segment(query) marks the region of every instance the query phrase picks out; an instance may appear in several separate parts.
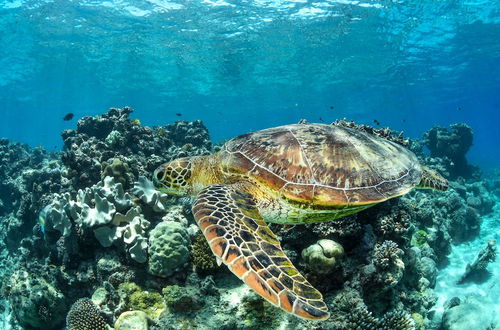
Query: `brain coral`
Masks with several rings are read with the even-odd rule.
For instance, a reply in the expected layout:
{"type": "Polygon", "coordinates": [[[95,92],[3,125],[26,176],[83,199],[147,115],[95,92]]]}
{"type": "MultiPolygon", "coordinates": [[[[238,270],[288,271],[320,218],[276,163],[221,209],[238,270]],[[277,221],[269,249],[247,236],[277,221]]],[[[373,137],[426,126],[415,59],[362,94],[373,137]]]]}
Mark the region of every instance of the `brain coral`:
{"type": "Polygon", "coordinates": [[[68,330],[104,330],[108,328],[96,305],[89,298],[83,298],[76,301],[72,306],[67,316],[66,321],[68,330]]]}
{"type": "Polygon", "coordinates": [[[184,265],[189,260],[189,252],[188,247],[190,243],[189,234],[183,225],[177,222],[169,221],[165,221],[160,223],[151,231],[149,239],[149,252],[150,256],[148,266],[148,271],[150,274],[162,277],[168,277],[178,268],[184,265]]]}

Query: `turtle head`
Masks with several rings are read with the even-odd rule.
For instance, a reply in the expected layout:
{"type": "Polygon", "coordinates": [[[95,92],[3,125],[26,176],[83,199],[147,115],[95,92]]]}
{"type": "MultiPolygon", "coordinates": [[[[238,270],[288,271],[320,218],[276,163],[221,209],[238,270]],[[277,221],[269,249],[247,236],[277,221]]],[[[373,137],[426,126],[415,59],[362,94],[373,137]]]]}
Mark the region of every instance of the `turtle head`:
{"type": "Polygon", "coordinates": [[[173,195],[193,195],[198,193],[203,188],[216,182],[213,173],[209,166],[211,163],[209,156],[194,156],[181,158],[162,164],[153,172],[153,181],[156,188],[157,189],[165,193],[173,195]]]}
{"type": "Polygon", "coordinates": [[[175,195],[185,195],[189,194],[191,180],[192,176],[193,163],[191,157],[186,157],[184,158],[180,158],[160,165],[153,173],[153,181],[156,188],[157,189],[165,193],[175,195]]]}

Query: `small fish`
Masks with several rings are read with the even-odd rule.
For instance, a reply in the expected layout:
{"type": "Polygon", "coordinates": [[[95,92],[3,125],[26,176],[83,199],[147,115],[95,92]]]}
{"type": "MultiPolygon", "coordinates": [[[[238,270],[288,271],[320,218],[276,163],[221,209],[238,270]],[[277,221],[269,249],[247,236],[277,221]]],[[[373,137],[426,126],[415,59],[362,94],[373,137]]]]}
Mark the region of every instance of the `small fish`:
{"type": "Polygon", "coordinates": [[[457,108],[458,111],[461,111],[462,109],[461,105],[460,107],[459,105],[457,108]]]}
{"type": "Polygon", "coordinates": [[[319,121],[324,122],[323,118],[321,117],[319,117],[319,121]]]}
{"type": "Polygon", "coordinates": [[[406,119],[402,119],[402,122],[405,123],[406,121],[406,119]]]}
{"type": "Polygon", "coordinates": [[[328,107],[332,110],[334,109],[334,106],[332,106],[328,107]]]}
{"type": "Polygon", "coordinates": [[[73,119],[74,115],[73,113],[67,113],[63,118],[64,121],[69,121],[73,119]]]}
{"type": "Polygon", "coordinates": [[[176,116],[180,117],[181,115],[182,117],[182,113],[176,113],[176,116]]]}
{"type": "Polygon", "coordinates": [[[40,214],[38,218],[38,221],[40,225],[40,231],[43,233],[41,234],[45,234],[45,222],[46,222],[45,218],[45,214],[40,214]]]}
{"type": "Polygon", "coordinates": [[[380,126],[380,122],[378,120],[374,119],[373,121],[376,125],[380,126]]]}

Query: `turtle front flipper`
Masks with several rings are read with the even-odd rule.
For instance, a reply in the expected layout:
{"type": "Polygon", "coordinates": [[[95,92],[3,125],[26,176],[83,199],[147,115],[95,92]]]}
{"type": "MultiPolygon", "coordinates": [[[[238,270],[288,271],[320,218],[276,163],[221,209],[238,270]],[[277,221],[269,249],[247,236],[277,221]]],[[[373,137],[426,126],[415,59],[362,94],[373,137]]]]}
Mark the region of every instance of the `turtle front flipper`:
{"type": "Polygon", "coordinates": [[[444,191],[448,189],[449,185],[448,181],[443,177],[436,171],[425,166],[421,166],[422,170],[422,175],[420,183],[416,186],[419,188],[423,188],[434,189],[444,191]]]}
{"type": "Polygon", "coordinates": [[[193,213],[214,254],[237,276],[264,298],[273,304],[292,314],[309,319],[321,320],[329,317],[329,313],[320,293],[301,275],[284,253],[276,236],[269,228],[259,213],[254,197],[243,190],[241,185],[211,185],[200,192],[193,206],[193,213]]]}

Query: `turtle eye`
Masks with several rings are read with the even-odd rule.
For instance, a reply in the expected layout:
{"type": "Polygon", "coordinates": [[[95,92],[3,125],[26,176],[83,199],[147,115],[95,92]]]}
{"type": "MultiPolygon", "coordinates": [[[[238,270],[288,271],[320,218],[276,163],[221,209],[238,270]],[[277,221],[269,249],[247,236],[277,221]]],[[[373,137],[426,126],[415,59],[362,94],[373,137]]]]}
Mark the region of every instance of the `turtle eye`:
{"type": "Polygon", "coordinates": [[[164,175],[164,170],[162,169],[158,170],[157,170],[156,174],[156,178],[159,182],[160,181],[163,179],[164,175]]]}

